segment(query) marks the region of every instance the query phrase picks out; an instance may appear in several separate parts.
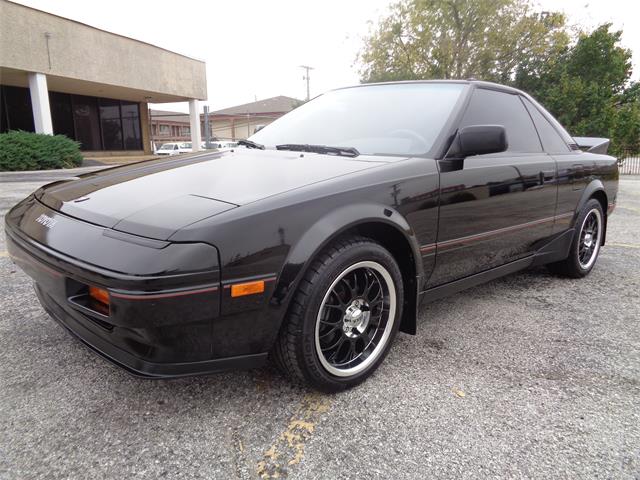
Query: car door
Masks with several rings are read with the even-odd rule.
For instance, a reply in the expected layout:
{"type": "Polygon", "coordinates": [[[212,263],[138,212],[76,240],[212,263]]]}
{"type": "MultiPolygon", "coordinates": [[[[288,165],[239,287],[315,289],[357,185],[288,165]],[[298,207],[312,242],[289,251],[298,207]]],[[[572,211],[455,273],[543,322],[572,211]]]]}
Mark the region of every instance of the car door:
{"type": "Polygon", "coordinates": [[[531,254],[539,242],[551,235],[556,207],[556,161],[544,152],[537,132],[520,96],[514,93],[477,87],[473,92],[459,128],[472,125],[500,125],[505,126],[508,148],[505,152],[472,156],[461,160],[440,160],[440,199],[436,253],[436,265],[427,287],[439,285],[508,263],[531,254]]]}
{"type": "Polygon", "coordinates": [[[581,154],[570,135],[566,131],[543,107],[527,98],[523,98],[524,103],[531,115],[542,142],[545,151],[555,159],[557,166],[557,177],[558,189],[556,215],[553,233],[559,233],[570,227],[576,207],[586,186],[588,178],[586,171],[590,173],[595,166],[593,160],[589,161],[581,154]]]}

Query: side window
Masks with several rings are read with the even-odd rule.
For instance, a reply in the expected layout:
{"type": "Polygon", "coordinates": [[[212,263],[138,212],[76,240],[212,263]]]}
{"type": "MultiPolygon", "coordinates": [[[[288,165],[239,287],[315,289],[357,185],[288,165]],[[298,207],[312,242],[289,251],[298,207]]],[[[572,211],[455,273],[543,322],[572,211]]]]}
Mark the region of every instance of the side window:
{"type": "Polygon", "coordinates": [[[480,125],[500,125],[505,126],[509,152],[516,152],[535,153],[542,152],[542,147],[533,123],[529,114],[517,95],[497,91],[482,89],[476,89],[462,120],[461,126],[480,125]]]}
{"type": "Polygon", "coordinates": [[[569,153],[571,150],[558,132],[553,126],[534,104],[526,98],[523,97],[522,100],[530,113],[541,139],[545,151],[552,154],[569,153]]]}

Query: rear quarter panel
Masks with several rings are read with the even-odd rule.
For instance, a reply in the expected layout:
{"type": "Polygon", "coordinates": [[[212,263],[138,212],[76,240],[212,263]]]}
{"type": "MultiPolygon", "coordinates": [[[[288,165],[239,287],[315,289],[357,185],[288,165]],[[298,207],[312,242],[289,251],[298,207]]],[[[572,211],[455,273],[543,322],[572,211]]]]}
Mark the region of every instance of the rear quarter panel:
{"type": "MultiPolygon", "coordinates": [[[[609,213],[613,210],[617,197],[619,173],[616,158],[611,156],[577,151],[565,154],[554,154],[558,170],[558,192],[557,215],[576,213],[593,194],[597,190],[604,190],[607,200],[604,210],[609,213]]],[[[554,232],[560,232],[572,226],[576,216],[567,216],[557,221],[554,227],[554,232]]]]}

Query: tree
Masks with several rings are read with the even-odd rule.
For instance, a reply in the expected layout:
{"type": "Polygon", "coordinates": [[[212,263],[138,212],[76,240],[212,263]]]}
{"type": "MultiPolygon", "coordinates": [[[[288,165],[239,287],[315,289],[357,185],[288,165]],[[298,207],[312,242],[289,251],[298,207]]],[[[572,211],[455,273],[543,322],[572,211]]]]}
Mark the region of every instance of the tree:
{"type": "Polygon", "coordinates": [[[620,46],[621,31],[610,31],[611,24],[603,24],[590,33],[581,32],[575,44],[560,54],[541,70],[529,70],[523,67],[517,72],[514,85],[527,91],[545,105],[574,136],[603,136],[611,139],[610,152],[615,155],[638,153],[640,149],[640,84],[630,82],[632,52],[620,46]]]}
{"type": "Polygon", "coordinates": [[[562,14],[551,12],[536,13],[528,0],[400,0],[366,39],[359,56],[362,82],[443,78],[476,78],[515,86],[533,95],[575,136],[603,136],[611,139],[610,153],[616,155],[640,153],[640,84],[631,82],[631,51],[620,46],[621,31],[611,31],[611,24],[605,24],[588,33],[584,31],[573,37],[562,14]]]}
{"type": "Polygon", "coordinates": [[[523,65],[545,65],[547,61],[566,49],[569,42],[564,15],[557,13],[535,13],[527,0],[402,0],[391,7],[391,12],[365,40],[365,45],[359,55],[362,82],[436,78],[468,78],[473,77],[505,83],[511,80],[523,65]]]}

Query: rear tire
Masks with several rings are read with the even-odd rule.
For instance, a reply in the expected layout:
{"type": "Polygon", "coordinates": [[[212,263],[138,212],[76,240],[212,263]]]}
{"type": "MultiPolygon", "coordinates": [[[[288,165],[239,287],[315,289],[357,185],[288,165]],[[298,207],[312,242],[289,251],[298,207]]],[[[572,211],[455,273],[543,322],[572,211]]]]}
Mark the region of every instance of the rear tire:
{"type": "Polygon", "coordinates": [[[385,358],[399,328],[404,294],[401,272],[393,256],[383,247],[370,239],[362,237],[348,237],[337,241],[321,253],[311,264],[295,293],[272,353],[273,358],[281,370],[293,379],[307,383],[317,389],[327,392],[341,391],[358,384],[371,375],[385,358]]]}
{"type": "Polygon", "coordinates": [[[573,278],[581,278],[589,274],[596,262],[599,253],[604,231],[604,214],[599,201],[592,198],[583,207],[576,221],[574,235],[568,257],[564,260],[557,262],[548,265],[549,270],[557,274],[573,278]]]}

